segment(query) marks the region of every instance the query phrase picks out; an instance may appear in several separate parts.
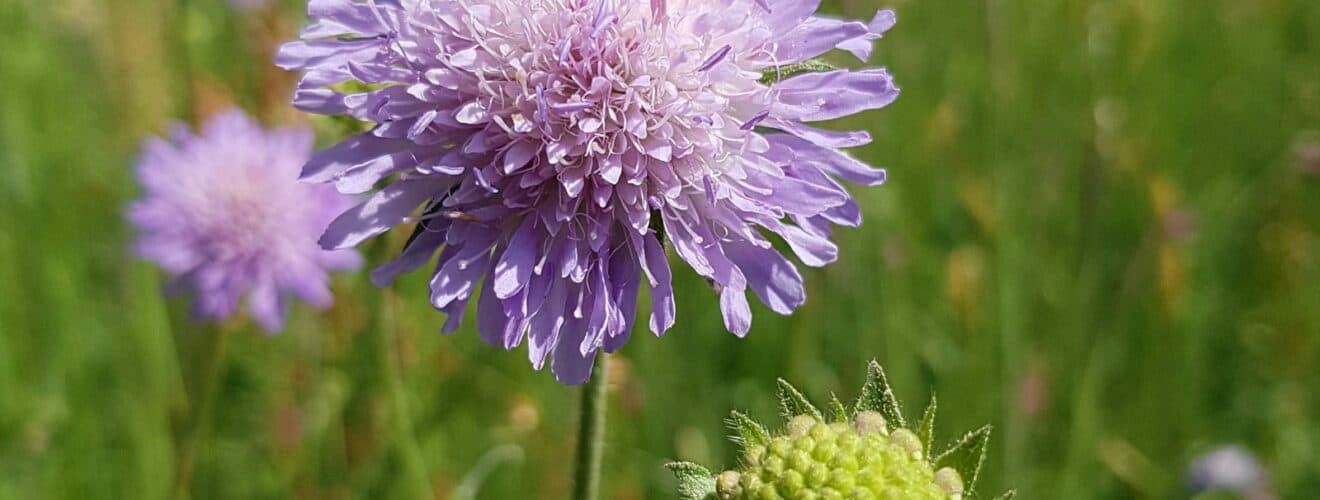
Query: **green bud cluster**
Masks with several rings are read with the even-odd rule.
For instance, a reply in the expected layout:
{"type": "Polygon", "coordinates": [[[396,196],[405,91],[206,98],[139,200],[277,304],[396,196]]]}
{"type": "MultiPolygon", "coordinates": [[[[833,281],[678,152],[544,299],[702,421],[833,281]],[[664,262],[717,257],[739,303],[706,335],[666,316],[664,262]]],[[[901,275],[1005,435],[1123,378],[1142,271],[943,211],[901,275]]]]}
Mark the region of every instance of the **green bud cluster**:
{"type": "MultiPolygon", "coordinates": [[[[789,420],[782,433],[774,434],[746,415],[733,411],[728,423],[737,433],[735,440],[744,446],[739,467],[715,474],[702,466],[685,461],[667,464],[677,477],[680,500],[971,500],[980,498],[973,489],[985,458],[990,432],[989,425],[966,434],[937,453],[932,449],[936,404],[933,397],[917,424],[910,430],[882,368],[874,361],[869,364],[867,380],[855,405],[849,410],[836,397],[829,403],[829,418],[788,382],[780,379],[780,407],[789,420]]],[[[1011,490],[997,499],[1008,500],[1014,496],[1011,490]]]]}
{"type": "Polygon", "coordinates": [[[924,458],[925,450],[916,434],[906,429],[889,431],[883,416],[875,412],[860,412],[849,422],[828,423],[807,415],[800,415],[790,420],[785,435],[771,437],[767,445],[752,445],[745,450],[742,468],[723,472],[716,480],[716,492],[720,500],[777,500],[884,499],[941,500],[960,497],[962,487],[956,471],[948,468],[937,474],[924,458]],[[956,481],[941,483],[936,480],[942,475],[956,481]]]}

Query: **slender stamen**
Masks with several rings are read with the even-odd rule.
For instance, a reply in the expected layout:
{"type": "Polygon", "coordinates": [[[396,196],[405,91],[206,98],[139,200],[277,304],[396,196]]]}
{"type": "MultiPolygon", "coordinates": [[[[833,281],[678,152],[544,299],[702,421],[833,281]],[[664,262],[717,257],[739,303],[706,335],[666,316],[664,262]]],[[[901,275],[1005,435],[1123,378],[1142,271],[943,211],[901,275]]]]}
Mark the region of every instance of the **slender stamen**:
{"type": "Polygon", "coordinates": [[[699,72],[703,72],[712,68],[724,59],[728,55],[731,50],[731,45],[725,45],[718,50],[700,66],[695,70],[699,72]]]}
{"type": "Polygon", "coordinates": [[[740,130],[749,131],[756,127],[761,122],[767,118],[770,114],[769,110],[764,110],[755,115],[743,124],[740,128],[740,130]]]}

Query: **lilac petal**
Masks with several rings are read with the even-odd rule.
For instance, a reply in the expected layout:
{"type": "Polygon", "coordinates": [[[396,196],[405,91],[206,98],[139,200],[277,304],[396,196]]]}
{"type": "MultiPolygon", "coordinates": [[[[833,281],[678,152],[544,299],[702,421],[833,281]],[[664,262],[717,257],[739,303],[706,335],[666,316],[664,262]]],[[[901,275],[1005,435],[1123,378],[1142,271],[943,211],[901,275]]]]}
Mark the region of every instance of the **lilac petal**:
{"type": "Polygon", "coordinates": [[[720,308],[722,312],[726,329],[738,337],[745,337],[750,330],[752,318],[749,304],[746,298],[745,289],[726,288],[720,292],[720,308]]]}
{"type": "Polygon", "coordinates": [[[640,280],[639,256],[630,252],[620,251],[611,259],[610,268],[610,278],[612,289],[616,292],[611,299],[618,311],[621,322],[614,335],[607,337],[602,347],[607,352],[616,352],[623,347],[630,335],[635,321],[640,280]]]}
{"type": "Polygon", "coordinates": [[[504,312],[499,300],[495,295],[492,282],[488,279],[482,290],[478,299],[478,330],[482,339],[493,347],[506,348],[504,336],[504,332],[510,319],[504,312]]]}
{"type": "Polygon", "coordinates": [[[275,65],[283,69],[290,70],[323,66],[333,66],[346,64],[351,61],[368,61],[378,52],[382,42],[375,38],[352,40],[323,40],[290,42],[281,46],[275,58],[275,65]]]}
{"type": "Polygon", "coordinates": [[[477,281],[486,273],[491,257],[489,241],[484,243],[474,242],[457,249],[449,246],[442,257],[443,264],[439,265],[430,283],[432,305],[441,309],[456,301],[463,301],[469,299],[476,287],[477,281]],[[451,257],[445,262],[445,257],[451,257]]]}
{"type": "Polygon", "coordinates": [[[759,222],[766,228],[780,235],[804,264],[813,267],[822,267],[837,260],[838,252],[837,246],[826,238],[815,235],[800,227],[789,225],[772,219],[759,222]]]}
{"type": "Polygon", "coordinates": [[[384,163],[381,168],[393,170],[408,167],[395,163],[402,158],[394,155],[413,146],[407,141],[380,138],[368,133],[364,133],[352,137],[332,147],[317,153],[304,165],[299,181],[316,183],[332,181],[352,169],[373,163],[384,163]]]}
{"type": "Polygon", "coordinates": [[[331,250],[345,249],[354,246],[399,224],[421,204],[441,193],[441,184],[432,179],[399,180],[387,186],[364,202],[336,218],[321,237],[319,243],[324,249],[331,250]]]}
{"type": "Polygon", "coordinates": [[[740,268],[746,276],[749,286],[766,306],[779,314],[788,315],[806,302],[806,294],[802,277],[794,265],[774,250],[761,248],[747,243],[731,243],[724,246],[729,256],[740,268]]]}
{"type": "Polygon", "coordinates": [[[422,229],[414,241],[407,245],[398,257],[372,271],[371,278],[374,285],[378,287],[387,287],[399,276],[405,273],[410,272],[426,264],[445,241],[445,232],[440,230],[432,230],[422,229]]]}
{"type": "Polygon", "coordinates": [[[802,74],[782,81],[775,85],[777,102],[772,111],[776,117],[805,121],[817,121],[830,120],[889,105],[898,97],[899,91],[888,72],[882,68],[856,71],[845,70],[802,74]]]}
{"type": "Polygon", "coordinates": [[[540,370],[559,337],[560,332],[566,321],[567,312],[563,309],[571,288],[576,288],[569,281],[561,279],[552,279],[551,289],[542,306],[531,319],[528,337],[529,359],[535,369],[540,370]]]}
{"type": "Polygon", "coordinates": [[[525,166],[539,151],[539,145],[529,141],[521,141],[515,143],[504,152],[503,165],[503,172],[506,174],[511,174],[525,166]]]}
{"type": "Polygon", "coordinates": [[[897,23],[895,12],[891,10],[879,10],[868,25],[869,33],[865,36],[845,41],[838,46],[838,48],[849,52],[863,62],[869,60],[875,40],[879,39],[897,23]]]}
{"type": "Polygon", "coordinates": [[[283,329],[287,307],[282,298],[278,289],[272,281],[267,280],[256,286],[249,295],[247,305],[252,315],[267,333],[278,333],[283,329]]]}
{"type": "Polygon", "coordinates": [[[771,119],[766,121],[773,127],[822,147],[833,148],[848,148],[866,145],[873,140],[867,131],[833,131],[816,128],[793,121],[771,119]]]}
{"type": "Polygon", "coordinates": [[[508,247],[496,265],[492,279],[492,284],[496,297],[503,299],[511,297],[519,291],[526,285],[536,261],[536,252],[540,245],[537,241],[539,232],[535,226],[536,219],[528,216],[521,225],[513,232],[508,247]]]}
{"type": "Polygon", "coordinates": [[[789,152],[794,156],[793,163],[804,162],[819,169],[824,173],[851,182],[871,186],[883,184],[888,177],[884,169],[876,169],[836,149],[818,146],[810,141],[790,135],[780,134],[772,134],[765,138],[781,151],[789,152]]]}
{"type": "Polygon", "coordinates": [[[580,352],[578,347],[586,329],[586,321],[579,319],[570,319],[561,331],[553,353],[551,368],[558,382],[565,385],[579,385],[584,383],[590,378],[596,354],[595,350],[585,355],[580,352]]]}
{"type": "Polygon", "coordinates": [[[843,42],[867,35],[869,27],[859,22],[849,22],[813,17],[796,27],[781,40],[774,58],[780,65],[798,63],[821,55],[833,49],[843,42]]]}
{"type": "Polygon", "coordinates": [[[769,185],[768,190],[765,194],[750,192],[744,193],[748,197],[759,201],[766,206],[779,209],[787,213],[809,216],[819,214],[831,208],[842,205],[850,199],[847,193],[840,190],[814,184],[789,177],[781,177],[777,179],[763,179],[749,178],[749,181],[755,180],[769,185]]]}
{"type": "Polygon", "coordinates": [[[643,268],[650,280],[650,288],[652,299],[652,310],[649,322],[649,328],[656,336],[661,336],[671,328],[676,320],[674,296],[671,281],[671,271],[663,248],[657,238],[653,234],[642,237],[644,247],[643,268]]]}
{"type": "Polygon", "coordinates": [[[307,112],[324,115],[333,115],[344,114],[348,112],[348,108],[344,103],[343,95],[330,89],[318,88],[314,89],[298,89],[295,93],[293,104],[297,109],[307,112]]]}
{"type": "Polygon", "coordinates": [[[820,0],[764,0],[768,10],[767,22],[774,31],[776,36],[781,36],[807,19],[818,10],[821,2],[820,0]]]}
{"type": "Polygon", "coordinates": [[[309,0],[307,12],[308,17],[316,21],[303,30],[301,36],[305,38],[329,38],[344,35],[373,35],[378,33],[380,25],[367,4],[354,2],[350,0],[309,0]]]}

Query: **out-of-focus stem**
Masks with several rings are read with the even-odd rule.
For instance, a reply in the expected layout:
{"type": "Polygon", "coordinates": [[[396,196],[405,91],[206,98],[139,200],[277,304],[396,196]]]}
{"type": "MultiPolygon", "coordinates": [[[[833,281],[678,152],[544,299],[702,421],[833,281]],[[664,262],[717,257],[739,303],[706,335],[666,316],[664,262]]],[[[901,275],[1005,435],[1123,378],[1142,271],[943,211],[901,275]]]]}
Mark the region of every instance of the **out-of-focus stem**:
{"type": "Polygon", "coordinates": [[[197,452],[211,424],[211,419],[218,395],[219,383],[224,374],[224,364],[227,348],[228,328],[221,326],[210,329],[211,341],[204,356],[200,377],[193,385],[194,389],[189,406],[189,413],[186,426],[176,448],[176,470],[172,498],[179,499],[187,499],[195,464],[197,452]]]}
{"type": "MultiPolygon", "coordinates": [[[[408,403],[396,353],[396,303],[393,291],[386,289],[378,289],[369,281],[369,272],[360,287],[369,299],[370,329],[366,334],[375,339],[374,352],[375,363],[384,384],[389,404],[389,438],[394,450],[398,454],[403,470],[404,477],[403,487],[409,490],[407,498],[422,499],[434,499],[434,492],[427,474],[424,458],[417,444],[408,403]]],[[[389,246],[384,238],[379,238],[364,251],[369,262],[380,262],[389,246]]]]}

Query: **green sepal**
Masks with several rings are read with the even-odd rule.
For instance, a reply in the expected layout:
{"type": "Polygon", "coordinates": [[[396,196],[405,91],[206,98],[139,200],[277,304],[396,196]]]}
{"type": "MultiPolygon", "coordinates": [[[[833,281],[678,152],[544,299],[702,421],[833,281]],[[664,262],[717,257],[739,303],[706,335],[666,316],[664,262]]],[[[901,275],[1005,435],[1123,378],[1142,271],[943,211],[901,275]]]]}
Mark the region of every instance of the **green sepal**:
{"type": "Polygon", "coordinates": [[[933,450],[934,425],[937,408],[937,397],[933,392],[931,398],[921,417],[916,433],[926,450],[933,450]]]}
{"type": "Polygon", "coordinates": [[[868,365],[868,372],[866,381],[862,389],[862,393],[856,404],[856,412],[873,411],[880,413],[892,426],[906,428],[907,424],[902,414],[900,405],[889,384],[883,369],[877,361],[873,360],[868,365]]]}
{"type": "Polygon", "coordinates": [[[759,81],[761,84],[772,84],[784,80],[802,73],[831,71],[839,69],[837,66],[826,62],[821,59],[811,59],[800,63],[778,66],[763,71],[762,76],[759,81]]]}
{"type": "Polygon", "coordinates": [[[974,489],[981,468],[986,458],[988,443],[992,429],[989,424],[965,435],[947,450],[936,457],[933,462],[936,469],[950,467],[959,473],[964,482],[966,493],[965,497],[971,498],[974,493],[974,489]]]}
{"type": "Polygon", "coordinates": [[[804,395],[788,382],[781,378],[778,381],[779,388],[778,395],[781,406],[781,410],[785,417],[790,419],[795,416],[802,415],[808,415],[823,421],[823,416],[819,409],[810,403],[804,395]]]}
{"type": "Polygon", "coordinates": [[[707,469],[697,464],[689,462],[672,462],[665,465],[675,476],[678,481],[678,499],[683,500],[713,500],[717,499],[716,486],[716,477],[707,469]]]}
{"type": "Polygon", "coordinates": [[[847,422],[850,420],[848,411],[837,395],[831,393],[830,409],[833,417],[836,422],[847,422]]]}
{"type": "Polygon", "coordinates": [[[768,431],[761,425],[746,415],[734,410],[726,421],[729,428],[735,432],[734,441],[740,444],[745,448],[753,446],[765,446],[769,444],[770,438],[768,431]]]}

